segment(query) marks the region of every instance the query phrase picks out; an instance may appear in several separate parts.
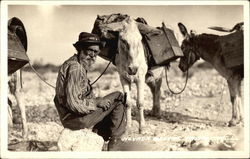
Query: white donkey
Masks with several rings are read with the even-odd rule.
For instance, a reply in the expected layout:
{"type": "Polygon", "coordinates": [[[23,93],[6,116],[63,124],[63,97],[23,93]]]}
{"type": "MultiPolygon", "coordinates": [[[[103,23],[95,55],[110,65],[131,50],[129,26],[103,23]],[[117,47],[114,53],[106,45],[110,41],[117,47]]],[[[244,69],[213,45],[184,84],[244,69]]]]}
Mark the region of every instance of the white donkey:
{"type": "MultiPolygon", "coordinates": [[[[144,102],[145,76],[147,72],[148,68],[146,58],[142,41],[142,37],[138,28],[136,21],[130,17],[129,17],[124,20],[118,25],[114,24],[106,24],[105,27],[106,31],[114,31],[119,32],[118,41],[118,54],[116,55],[115,62],[120,78],[124,93],[127,93],[127,128],[128,132],[131,131],[131,126],[132,122],[131,111],[132,106],[131,97],[131,87],[132,83],[135,83],[137,88],[137,99],[136,104],[139,111],[139,133],[143,133],[145,127],[144,110],[144,102]]],[[[154,80],[148,83],[147,83],[151,90],[153,97],[153,107],[152,111],[154,116],[160,116],[160,99],[161,93],[160,89],[162,82],[162,76],[164,71],[164,67],[160,67],[154,70],[155,76],[154,80]]]]}

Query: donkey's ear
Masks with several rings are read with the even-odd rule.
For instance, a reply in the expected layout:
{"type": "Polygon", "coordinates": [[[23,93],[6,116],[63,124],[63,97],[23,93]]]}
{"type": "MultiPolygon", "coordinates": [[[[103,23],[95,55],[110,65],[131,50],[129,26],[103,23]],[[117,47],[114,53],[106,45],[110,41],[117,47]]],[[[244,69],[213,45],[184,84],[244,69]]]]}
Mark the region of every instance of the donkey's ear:
{"type": "Polygon", "coordinates": [[[130,23],[134,20],[129,16],[127,16],[123,21],[123,22],[130,23]]]}
{"type": "Polygon", "coordinates": [[[194,30],[190,30],[190,38],[197,36],[196,35],[196,31],[194,30]]]}
{"type": "Polygon", "coordinates": [[[178,23],[178,26],[180,31],[185,38],[188,38],[189,36],[189,35],[186,28],[182,23],[178,23]]]}

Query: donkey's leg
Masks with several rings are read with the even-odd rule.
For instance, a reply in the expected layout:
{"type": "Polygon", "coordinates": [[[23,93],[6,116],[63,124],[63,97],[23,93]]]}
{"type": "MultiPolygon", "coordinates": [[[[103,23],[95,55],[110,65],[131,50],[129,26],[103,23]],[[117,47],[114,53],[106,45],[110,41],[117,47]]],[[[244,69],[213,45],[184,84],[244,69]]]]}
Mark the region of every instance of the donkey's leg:
{"type": "Polygon", "coordinates": [[[137,106],[139,109],[139,133],[142,134],[144,133],[145,122],[144,113],[144,95],[145,83],[145,79],[143,75],[136,83],[137,89],[137,106]]]}
{"type": "Polygon", "coordinates": [[[28,131],[26,118],[25,107],[22,96],[22,94],[21,90],[17,90],[16,94],[15,95],[17,102],[17,106],[19,107],[21,115],[21,119],[23,128],[23,133],[22,131],[23,138],[26,138],[27,136],[28,131]]]}
{"type": "Polygon", "coordinates": [[[160,103],[161,92],[160,90],[162,83],[162,79],[165,69],[165,67],[154,67],[156,68],[151,68],[151,70],[155,78],[154,78],[155,80],[151,82],[147,83],[150,88],[153,98],[153,106],[152,110],[153,116],[159,117],[161,116],[160,103]]]}
{"type": "Polygon", "coordinates": [[[242,96],[242,80],[240,77],[238,84],[238,90],[239,102],[238,106],[239,118],[239,122],[242,122],[243,124],[244,120],[243,111],[242,96]]]}
{"type": "Polygon", "coordinates": [[[8,99],[8,125],[9,127],[13,127],[13,121],[12,108],[12,104],[9,98],[8,99]]]}
{"type": "Polygon", "coordinates": [[[241,120],[242,114],[242,108],[241,93],[241,78],[239,76],[235,76],[234,80],[235,86],[236,97],[234,102],[236,110],[236,124],[239,124],[240,123],[242,119],[241,120]]]}
{"type": "Polygon", "coordinates": [[[126,103],[127,105],[127,110],[126,115],[127,115],[126,117],[127,121],[126,132],[129,133],[132,131],[131,124],[132,126],[132,115],[131,117],[132,104],[130,90],[131,86],[126,80],[121,77],[120,76],[121,81],[120,79],[123,89],[124,93],[128,94],[127,95],[126,103]]]}
{"type": "Polygon", "coordinates": [[[162,78],[161,78],[157,80],[156,79],[155,85],[156,83],[154,93],[154,97],[153,114],[158,117],[161,117],[161,109],[160,104],[161,90],[160,91],[162,83],[162,78]]]}
{"type": "Polygon", "coordinates": [[[16,83],[16,75],[12,74],[14,75],[9,75],[8,78],[8,125],[9,127],[13,127],[13,111],[12,113],[13,107],[13,103],[14,99],[16,101],[14,94],[15,94],[16,88],[15,89],[16,83]]]}
{"type": "Polygon", "coordinates": [[[240,110],[241,104],[240,91],[239,92],[240,87],[239,80],[237,80],[237,77],[233,77],[227,80],[230,93],[231,100],[232,106],[232,118],[229,122],[229,126],[233,126],[237,125],[240,121],[240,114],[241,108],[240,110]]]}
{"type": "Polygon", "coordinates": [[[17,88],[15,93],[14,95],[16,99],[17,103],[18,108],[19,107],[21,115],[21,119],[23,128],[23,130],[22,134],[24,139],[27,138],[28,129],[27,126],[26,116],[25,107],[23,99],[23,92],[21,86],[21,82],[22,82],[20,78],[21,78],[19,73],[17,73],[17,77],[16,88],[17,88]]]}
{"type": "Polygon", "coordinates": [[[161,92],[160,90],[162,82],[162,78],[158,79],[156,79],[155,82],[153,82],[147,83],[151,91],[153,98],[153,102],[152,115],[157,117],[161,117],[161,113],[160,102],[161,92]]]}

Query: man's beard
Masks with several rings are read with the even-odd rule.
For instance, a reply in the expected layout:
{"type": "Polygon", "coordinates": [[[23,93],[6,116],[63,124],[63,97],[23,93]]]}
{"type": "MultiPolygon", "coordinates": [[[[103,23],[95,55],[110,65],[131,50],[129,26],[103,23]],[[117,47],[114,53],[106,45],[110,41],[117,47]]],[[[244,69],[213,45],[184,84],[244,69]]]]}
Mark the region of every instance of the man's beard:
{"type": "Polygon", "coordinates": [[[88,58],[87,60],[89,68],[90,67],[95,63],[95,60],[91,58],[88,58]]]}
{"type": "Polygon", "coordinates": [[[92,68],[94,63],[95,63],[95,60],[91,58],[81,58],[80,61],[80,63],[88,67],[87,69],[91,69],[92,68]]]}

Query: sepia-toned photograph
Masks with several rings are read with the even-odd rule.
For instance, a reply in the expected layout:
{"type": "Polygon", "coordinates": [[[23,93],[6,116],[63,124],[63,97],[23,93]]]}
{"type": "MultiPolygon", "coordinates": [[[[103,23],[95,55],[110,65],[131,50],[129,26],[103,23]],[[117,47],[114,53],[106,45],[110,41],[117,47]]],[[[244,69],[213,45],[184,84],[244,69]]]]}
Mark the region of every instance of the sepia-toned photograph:
{"type": "Polygon", "coordinates": [[[119,158],[147,158],[151,157],[160,158],[174,158],[178,157],[193,158],[224,158],[228,157],[249,158],[249,1],[243,1],[143,1],[46,1],[1,1],[1,132],[1,158],[119,158]]]}

